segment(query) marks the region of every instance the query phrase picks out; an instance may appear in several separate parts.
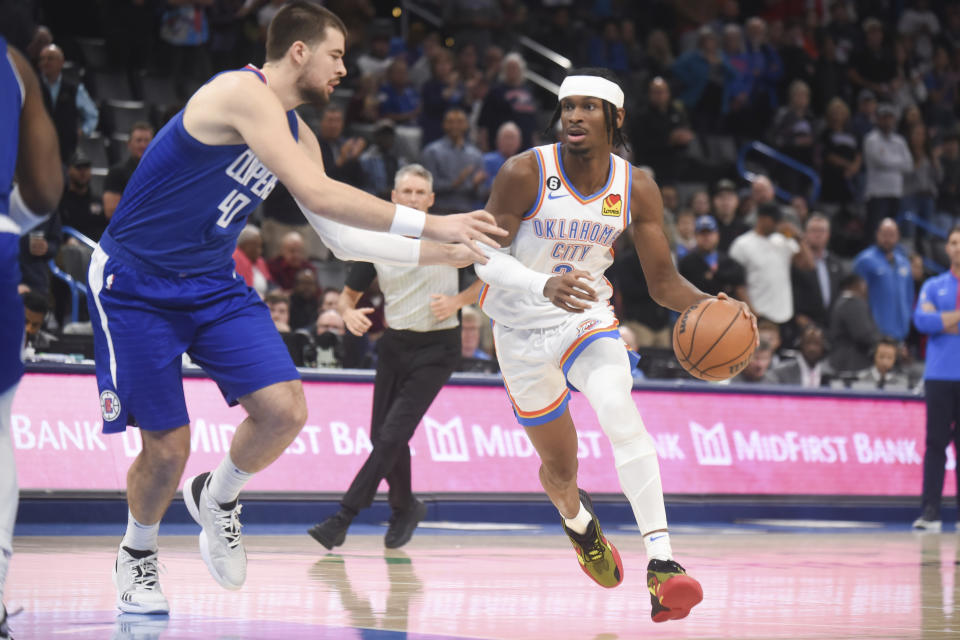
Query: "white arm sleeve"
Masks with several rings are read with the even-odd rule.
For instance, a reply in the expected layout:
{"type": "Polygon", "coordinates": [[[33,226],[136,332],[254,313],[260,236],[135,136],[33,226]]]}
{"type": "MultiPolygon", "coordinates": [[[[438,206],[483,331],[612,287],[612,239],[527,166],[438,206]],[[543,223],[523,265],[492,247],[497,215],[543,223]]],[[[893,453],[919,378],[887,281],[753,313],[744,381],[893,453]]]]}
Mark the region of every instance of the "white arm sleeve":
{"type": "Polygon", "coordinates": [[[484,266],[476,262],[475,269],[478,277],[491,286],[513,291],[532,293],[540,298],[544,298],[543,290],[551,275],[535,271],[527,267],[509,253],[507,247],[497,250],[481,243],[477,243],[487,256],[489,261],[484,266]]]}
{"type": "Polygon", "coordinates": [[[49,215],[41,215],[30,210],[22,198],[18,185],[15,184],[9,198],[9,216],[19,227],[21,235],[25,234],[45,221],[49,215]]]}
{"type": "Polygon", "coordinates": [[[420,258],[420,241],[387,233],[355,228],[326,218],[307,209],[300,201],[295,199],[306,219],[330,250],[341,260],[360,260],[396,266],[418,266],[420,258]]]}

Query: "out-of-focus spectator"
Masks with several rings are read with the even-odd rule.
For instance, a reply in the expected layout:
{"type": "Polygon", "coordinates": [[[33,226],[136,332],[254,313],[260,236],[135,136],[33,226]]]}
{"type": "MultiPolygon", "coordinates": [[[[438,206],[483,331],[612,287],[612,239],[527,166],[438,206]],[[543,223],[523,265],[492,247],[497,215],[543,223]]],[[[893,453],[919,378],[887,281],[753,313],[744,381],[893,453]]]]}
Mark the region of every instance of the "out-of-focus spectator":
{"type": "Polygon", "coordinates": [[[290,296],[290,316],[289,323],[293,330],[312,327],[321,312],[320,305],[320,289],[315,274],[308,269],[303,269],[297,273],[290,296]]]}
{"type": "Polygon", "coordinates": [[[751,120],[752,116],[750,97],[753,90],[754,79],[740,26],[735,24],[729,24],[724,27],[722,38],[723,55],[732,72],[727,74],[724,88],[723,111],[727,129],[730,133],[742,137],[750,135],[752,128],[751,120]]]}
{"type": "MultiPolygon", "coordinates": [[[[927,128],[921,121],[913,125],[908,133],[907,142],[913,161],[913,168],[903,175],[903,197],[901,201],[901,212],[911,212],[926,223],[935,224],[936,204],[939,183],[942,179],[942,168],[939,161],[941,150],[939,146],[932,149],[927,134],[927,128]]],[[[911,229],[915,237],[917,250],[921,250],[921,241],[925,234],[922,228],[911,229]]]]}
{"type": "Polygon", "coordinates": [[[837,58],[841,63],[847,64],[852,60],[856,46],[860,39],[860,30],[852,18],[847,2],[843,1],[831,2],[830,9],[830,18],[824,29],[825,33],[829,34],[832,39],[836,44],[837,58]]]}
{"type": "Polygon", "coordinates": [[[946,46],[940,45],[936,49],[931,68],[923,77],[927,94],[926,112],[928,123],[933,133],[938,134],[951,128],[956,122],[956,115],[953,111],[958,99],[958,84],[960,78],[955,67],[951,64],[950,53],[946,46]]]}
{"type": "Polygon", "coordinates": [[[503,15],[499,0],[444,0],[443,5],[443,23],[449,29],[457,43],[468,43],[478,48],[484,48],[492,41],[492,31],[502,28],[503,15]]]}
{"type": "Polygon", "coordinates": [[[103,204],[105,216],[107,220],[111,218],[119,203],[124,190],[129,182],[143,155],[153,138],[154,134],[153,127],[147,122],[137,122],[132,125],[127,143],[128,157],[122,162],[111,167],[104,183],[103,204]]]}
{"type": "Polygon", "coordinates": [[[466,112],[456,107],[449,110],[444,117],[444,137],[428,145],[423,151],[422,163],[434,177],[434,190],[436,194],[435,208],[437,212],[446,213],[468,211],[473,210],[485,194],[486,175],[483,169],[483,157],[480,151],[466,140],[467,126],[466,112]]]}
{"type": "Polygon", "coordinates": [[[271,282],[271,277],[269,269],[262,256],[263,250],[263,241],[259,228],[248,224],[239,234],[236,248],[233,254],[236,274],[242,276],[248,286],[252,288],[263,298],[266,294],[271,282]]]}
{"type": "Polygon", "coordinates": [[[794,296],[795,316],[797,324],[802,326],[812,322],[821,327],[828,326],[830,311],[839,293],[840,283],[846,273],[841,261],[828,248],[830,237],[830,220],[822,214],[815,213],[806,220],[804,242],[809,250],[813,261],[813,269],[801,269],[795,266],[790,270],[794,296]]]}
{"type": "Polygon", "coordinates": [[[48,264],[49,260],[57,255],[62,241],[62,228],[59,214],[55,211],[43,222],[34,228],[27,234],[21,235],[19,245],[19,263],[21,274],[21,284],[33,291],[46,296],[50,290],[50,270],[48,264]]]}
{"type": "Polygon", "coordinates": [[[325,311],[338,308],[338,304],[341,293],[340,289],[328,288],[323,293],[322,298],[321,311],[325,311]]]}
{"type": "Polygon", "coordinates": [[[683,258],[689,251],[693,250],[696,245],[696,217],[691,210],[685,209],[676,214],[675,233],[675,252],[678,260],[683,258]]]}
{"type": "Polygon", "coordinates": [[[810,83],[813,91],[813,103],[816,113],[822,113],[832,99],[838,98],[846,103],[850,102],[851,96],[846,64],[839,59],[836,43],[833,37],[825,33],[822,37],[819,49],[820,55],[815,64],[814,76],[810,83]]]}
{"type": "Polygon", "coordinates": [[[893,89],[892,83],[896,76],[896,62],[892,46],[885,46],[885,39],[882,21],[875,18],[868,18],[863,22],[864,40],[864,46],[856,51],[853,55],[848,73],[849,78],[855,90],[869,89],[882,98],[889,101],[892,97],[893,89]]]}
{"type": "Polygon", "coordinates": [[[408,159],[399,154],[396,145],[396,131],[393,123],[389,120],[384,120],[379,122],[374,130],[372,144],[360,157],[359,161],[363,171],[363,189],[382,198],[388,197],[392,188],[393,178],[399,168],[409,163],[408,159]]]}
{"type": "Polygon", "coordinates": [[[272,291],[266,295],[264,300],[270,312],[271,317],[278,332],[283,333],[288,333],[291,331],[289,321],[289,311],[290,303],[288,294],[281,291],[272,291]]]}
{"type": "Polygon", "coordinates": [[[773,351],[769,343],[761,339],[750,361],[740,374],[731,381],[736,384],[751,384],[774,383],[775,381],[770,374],[770,367],[773,351]]]}
{"type": "Polygon", "coordinates": [[[749,231],[750,227],[737,217],[737,212],[739,205],[739,199],[735,183],[728,179],[722,179],[716,184],[712,201],[712,213],[717,222],[719,235],[718,249],[722,252],[727,253],[734,240],[741,235],[749,231]]]}
{"type": "Polygon", "coordinates": [[[894,132],[895,120],[895,112],[892,105],[886,104],[878,107],[878,127],[865,136],[863,154],[866,171],[865,193],[867,214],[866,232],[869,236],[875,232],[880,221],[885,218],[895,218],[900,212],[900,200],[903,195],[903,183],[904,175],[913,169],[913,160],[906,142],[903,137],[894,132]]]}
{"type": "Polygon", "coordinates": [[[479,54],[476,46],[470,43],[463,43],[458,46],[456,60],[456,69],[459,76],[466,84],[477,77],[481,77],[485,78],[479,67],[479,54]]]}
{"type": "Polygon", "coordinates": [[[878,104],[874,92],[868,89],[864,89],[858,94],[857,111],[852,118],[851,127],[858,140],[862,142],[868,134],[876,127],[878,115],[877,110],[878,104]]]}
{"type": "Polygon", "coordinates": [[[304,269],[308,269],[314,273],[316,279],[316,268],[307,260],[303,236],[295,231],[290,231],[283,237],[280,248],[280,254],[268,262],[268,267],[273,280],[284,291],[292,290],[297,273],[304,269]]]}
{"type": "Polygon", "coordinates": [[[482,360],[487,361],[492,360],[491,355],[482,349],[480,345],[481,339],[481,326],[483,322],[480,312],[473,305],[463,307],[461,321],[461,355],[464,360],[482,360]]]}
{"type": "Polygon", "coordinates": [[[507,122],[500,126],[496,136],[496,150],[484,154],[484,170],[487,176],[487,184],[488,190],[492,185],[493,179],[506,160],[515,155],[520,151],[522,139],[519,127],[514,122],[507,122]]]}
{"type": "Polygon", "coordinates": [[[212,74],[210,61],[206,46],[209,39],[209,27],[206,15],[206,7],[212,4],[214,0],[196,0],[192,2],[180,0],[167,0],[160,18],[161,22],[160,37],[169,46],[168,51],[171,76],[179,99],[184,100],[192,94],[195,88],[208,79],[212,74]]]}
{"type": "Polygon", "coordinates": [[[646,77],[662,77],[669,80],[671,76],[671,72],[674,61],[674,56],[669,36],[663,29],[653,29],[648,33],[646,44],[646,50],[645,67],[650,75],[646,77]]]}
{"type": "Polygon", "coordinates": [[[513,121],[522,131],[522,148],[526,149],[534,145],[536,141],[538,103],[534,95],[532,86],[525,80],[526,64],[522,56],[517,53],[511,53],[504,57],[499,82],[491,87],[483,104],[478,123],[479,127],[478,138],[482,143],[482,150],[492,148],[493,137],[504,122],[513,121]]]}
{"type": "Polygon", "coordinates": [[[822,329],[811,324],[801,334],[799,341],[799,354],[796,358],[782,363],[769,372],[774,383],[799,386],[809,388],[815,388],[823,386],[828,386],[832,373],[824,359],[826,352],[826,345],[822,329]]]}
{"type": "MultiPolygon", "coordinates": [[[[799,20],[791,20],[785,27],[783,38],[778,52],[783,65],[783,77],[794,82],[801,81],[809,87],[815,81],[815,66],[814,59],[809,52],[804,30],[804,24],[799,20]]],[[[789,99],[789,95],[780,94],[781,102],[784,98],[789,99]]]]}
{"type": "Polygon", "coordinates": [[[820,201],[841,206],[848,206],[855,200],[856,190],[853,179],[860,171],[862,160],[859,141],[849,126],[850,112],[846,104],[839,98],[834,98],[828,104],[826,114],[826,127],[820,136],[820,172],[821,182],[820,201]]]}
{"type": "Polygon", "coordinates": [[[914,46],[912,54],[925,61],[929,61],[933,58],[934,46],[934,37],[940,33],[940,23],[938,17],[930,8],[928,0],[913,0],[912,5],[906,7],[900,17],[897,27],[899,33],[910,37],[914,46]]]}
{"type": "Polygon", "coordinates": [[[91,160],[79,151],[74,153],[68,165],[66,186],[58,208],[62,224],[73,228],[97,243],[108,223],[103,213],[103,207],[100,195],[92,191],[90,185],[92,175],[91,160]]]}
{"type": "Polygon", "coordinates": [[[495,45],[491,45],[485,48],[483,56],[483,76],[490,82],[496,82],[502,72],[502,66],[505,56],[503,49],[495,45]]]}
{"type": "Polygon", "coordinates": [[[859,372],[856,378],[850,382],[849,388],[860,390],[874,389],[881,390],[908,391],[910,387],[909,377],[904,373],[896,369],[898,357],[899,345],[896,341],[888,338],[882,338],[873,346],[873,365],[859,372]]]}
{"type": "Polygon", "coordinates": [[[622,74],[628,70],[627,52],[621,34],[619,22],[614,19],[605,19],[602,24],[598,34],[592,37],[587,44],[587,58],[589,66],[607,68],[622,74]]]}
{"type": "Polygon", "coordinates": [[[400,57],[392,59],[386,70],[386,83],[381,86],[378,96],[380,117],[387,118],[399,124],[415,124],[420,112],[421,106],[419,94],[409,82],[407,61],[400,57]]]}
{"type": "Polygon", "coordinates": [[[352,123],[374,123],[378,117],[379,108],[378,95],[379,75],[362,75],[356,82],[353,93],[347,107],[347,120],[352,123]]]}
{"type": "Polygon", "coordinates": [[[744,216],[744,221],[750,225],[754,225],[756,222],[757,213],[761,207],[768,206],[776,207],[783,216],[783,208],[777,203],[775,189],[772,181],[768,176],[762,174],[755,176],[750,186],[750,198],[742,203],[749,205],[744,216]]]}
{"type": "Polygon", "coordinates": [[[697,190],[690,196],[689,207],[694,216],[699,219],[702,216],[708,216],[711,212],[711,204],[709,194],[706,190],[697,190]]]}
{"type": "Polygon", "coordinates": [[[389,55],[390,47],[389,33],[383,29],[377,29],[371,34],[368,46],[357,58],[357,66],[362,76],[380,77],[386,70],[392,60],[389,55]]]}
{"type": "Polygon", "coordinates": [[[908,52],[909,42],[903,42],[908,37],[900,37],[894,44],[894,58],[895,64],[894,77],[891,83],[890,100],[895,106],[898,112],[902,112],[909,107],[926,101],[927,92],[920,69],[916,67],[917,62],[908,52]]]}
{"type": "Polygon", "coordinates": [[[942,172],[941,182],[938,186],[938,209],[954,217],[960,216],[960,131],[955,127],[949,130],[942,139],[940,161],[942,172]]]}
{"type": "Polygon", "coordinates": [[[688,162],[687,149],[695,137],[682,102],[671,100],[670,87],[662,77],[657,77],[649,82],[647,104],[633,127],[631,143],[637,163],[648,165],[653,169],[658,181],[672,183],[686,173],[684,165],[688,162]]]}
{"type": "Polygon", "coordinates": [[[677,96],[690,114],[696,130],[701,133],[719,131],[724,98],[724,88],[728,79],[734,72],[720,51],[717,37],[711,26],[702,26],[698,32],[696,48],[679,56],[674,63],[672,70],[674,81],[677,88],[677,96]]]}
{"type": "Polygon", "coordinates": [[[750,99],[750,106],[755,120],[752,129],[758,137],[767,128],[778,105],[777,85],[783,74],[782,62],[776,50],[768,41],[768,25],[762,18],[754,16],[747,20],[745,31],[746,36],[745,40],[750,72],[754,77],[750,99]]]}
{"type": "Polygon", "coordinates": [[[578,43],[582,43],[584,39],[578,26],[571,17],[571,8],[567,6],[555,6],[548,12],[548,19],[535,31],[536,35],[535,39],[548,48],[572,60],[578,55],[578,43]]]}
{"type": "Polygon", "coordinates": [[[447,49],[439,49],[432,60],[432,75],[423,85],[421,91],[422,109],[419,122],[422,129],[422,141],[424,146],[442,137],[442,119],[447,110],[454,106],[466,107],[466,87],[453,65],[453,54],[447,49]]]}
{"type": "Polygon", "coordinates": [[[838,372],[855,372],[869,366],[870,350],[880,336],[869,307],[866,281],[859,275],[852,273],[844,277],[840,284],[840,294],[831,311],[828,334],[831,345],[830,362],[833,369],[838,372]]]}
{"type": "Polygon", "coordinates": [[[40,51],[39,65],[41,85],[45,106],[53,121],[58,136],[61,159],[65,160],[71,157],[76,149],[79,135],[90,136],[96,129],[99,117],[99,112],[83,83],[75,83],[63,77],[62,72],[65,60],[62,50],[56,44],[49,44],[40,51]]]}
{"type": "Polygon", "coordinates": [[[56,336],[46,331],[49,309],[46,295],[33,291],[29,291],[22,294],[25,316],[25,334],[27,355],[33,355],[29,352],[41,352],[47,349],[51,344],[57,340],[56,336]]]}
{"type": "Polygon", "coordinates": [[[705,215],[696,219],[696,246],[685,255],[678,263],[678,272],[699,289],[711,295],[716,295],[721,292],[740,300],[747,300],[745,272],[742,266],[723,252],[718,251],[719,236],[717,224],[713,217],[705,215]]]}
{"type": "Polygon", "coordinates": [[[421,99],[424,84],[432,78],[437,78],[432,69],[440,52],[446,52],[449,57],[450,51],[444,48],[441,42],[439,33],[434,30],[425,35],[421,44],[422,54],[409,67],[409,78],[414,87],[421,91],[421,99]]]}
{"type": "MultiPolygon", "coordinates": [[[[317,136],[326,173],[332,178],[359,188],[363,182],[363,173],[358,159],[366,146],[366,141],[361,137],[346,138],[343,136],[345,121],[344,109],[340,105],[331,104],[324,109],[317,132],[317,136]]],[[[295,219],[303,220],[299,210],[297,210],[295,219]]]]}
{"type": "Polygon", "coordinates": [[[779,324],[789,322],[794,316],[793,298],[790,271],[792,264],[809,269],[811,261],[809,250],[804,244],[798,243],[798,239],[802,240],[802,233],[788,223],[782,223],[782,212],[774,205],[767,203],[758,209],[755,228],[735,239],[730,249],[730,256],[745,267],[748,295],[754,312],[779,324]],[[778,228],[789,233],[789,238],[778,228]]]}
{"type": "MultiPolygon", "coordinates": [[[[780,108],[775,117],[772,130],[772,139],[774,146],[787,155],[806,165],[813,165],[814,118],[809,108],[810,100],[810,88],[803,80],[795,80],[790,84],[788,104],[780,108]]],[[[791,191],[799,191],[800,184],[789,184],[785,187],[791,191]]],[[[792,170],[789,175],[798,175],[792,170]]]]}
{"type": "Polygon", "coordinates": [[[868,288],[868,299],[872,315],[878,327],[884,334],[901,341],[905,339],[910,329],[911,312],[914,299],[914,288],[909,259],[898,246],[900,236],[896,222],[890,218],[885,218],[880,224],[876,234],[876,244],[862,251],[854,261],[853,270],[866,281],[868,288]]]}
{"type": "Polygon", "coordinates": [[[767,318],[759,317],[757,324],[759,341],[767,343],[771,351],[770,362],[770,367],[776,367],[783,361],[782,352],[783,341],[782,340],[782,329],[779,324],[767,318]]]}

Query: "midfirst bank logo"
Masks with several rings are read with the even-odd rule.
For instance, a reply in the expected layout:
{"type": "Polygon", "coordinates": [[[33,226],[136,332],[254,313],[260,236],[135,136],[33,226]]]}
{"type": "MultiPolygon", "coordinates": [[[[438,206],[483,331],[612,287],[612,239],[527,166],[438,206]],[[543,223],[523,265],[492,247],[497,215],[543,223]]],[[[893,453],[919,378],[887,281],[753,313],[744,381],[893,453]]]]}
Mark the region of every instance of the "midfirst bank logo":
{"type": "Polygon", "coordinates": [[[732,466],[732,455],[724,425],[720,422],[708,429],[692,420],[689,424],[691,434],[698,463],[705,466],[732,466]]]}
{"type": "Polygon", "coordinates": [[[470,460],[470,455],[467,446],[461,419],[457,417],[446,423],[442,423],[425,416],[424,421],[429,448],[432,460],[438,462],[466,462],[470,460]]]}

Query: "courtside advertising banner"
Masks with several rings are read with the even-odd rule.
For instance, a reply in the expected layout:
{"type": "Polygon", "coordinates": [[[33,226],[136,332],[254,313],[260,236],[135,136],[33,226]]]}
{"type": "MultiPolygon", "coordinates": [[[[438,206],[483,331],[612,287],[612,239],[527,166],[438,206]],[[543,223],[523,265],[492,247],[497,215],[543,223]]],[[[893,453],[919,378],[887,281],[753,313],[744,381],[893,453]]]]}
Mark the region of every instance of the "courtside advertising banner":
{"type": "MultiPolygon", "coordinates": [[[[826,395],[772,395],[711,389],[699,384],[692,390],[634,390],[634,399],[657,446],[666,494],[735,494],[916,496],[921,487],[925,408],[919,399],[826,395]]],[[[101,411],[115,409],[101,405],[93,375],[28,373],[22,380],[13,403],[12,430],[20,487],[26,490],[123,490],[128,467],[141,447],[137,429],[111,435],[101,434],[101,411]]],[[[517,424],[503,387],[447,385],[432,404],[411,442],[414,491],[428,493],[540,493],[538,459],[523,427],[517,424]]],[[[307,425],[278,461],[253,478],[246,490],[265,492],[344,492],[371,450],[369,426],[373,386],[370,382],[304,381],[309,413],[307,425]]],[[[228,408],[212,380],[186,377],[184,384],[192,431],[192,453],[185,476],[213,468],[220,462],[245,414],[241,407],[228,408]]],[[[620,492],[611,447],[585,398],[575,393],[569,406],[579,432],[580,485],[593,493],[620,492]]],[[[948,452],[946,494],[955,494],[953,449],[948,452]]]]}

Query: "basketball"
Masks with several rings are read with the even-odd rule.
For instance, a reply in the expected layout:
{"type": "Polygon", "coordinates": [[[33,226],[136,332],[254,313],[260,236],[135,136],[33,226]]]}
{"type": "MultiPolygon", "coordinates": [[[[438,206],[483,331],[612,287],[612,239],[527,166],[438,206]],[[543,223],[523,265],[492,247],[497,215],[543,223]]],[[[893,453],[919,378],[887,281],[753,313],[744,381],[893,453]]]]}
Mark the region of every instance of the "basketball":
{"type": "Polygon", "coordinates": [[[674,326],[673,337],[673,350],[681,366],[694,377],[707,381],[723,381],[735,376],[748,364],[756,346],[757,336],[751,320],[743,314],[740,305],[733,301],[710,298],[691,305],[682,314],[674,326]]]}

